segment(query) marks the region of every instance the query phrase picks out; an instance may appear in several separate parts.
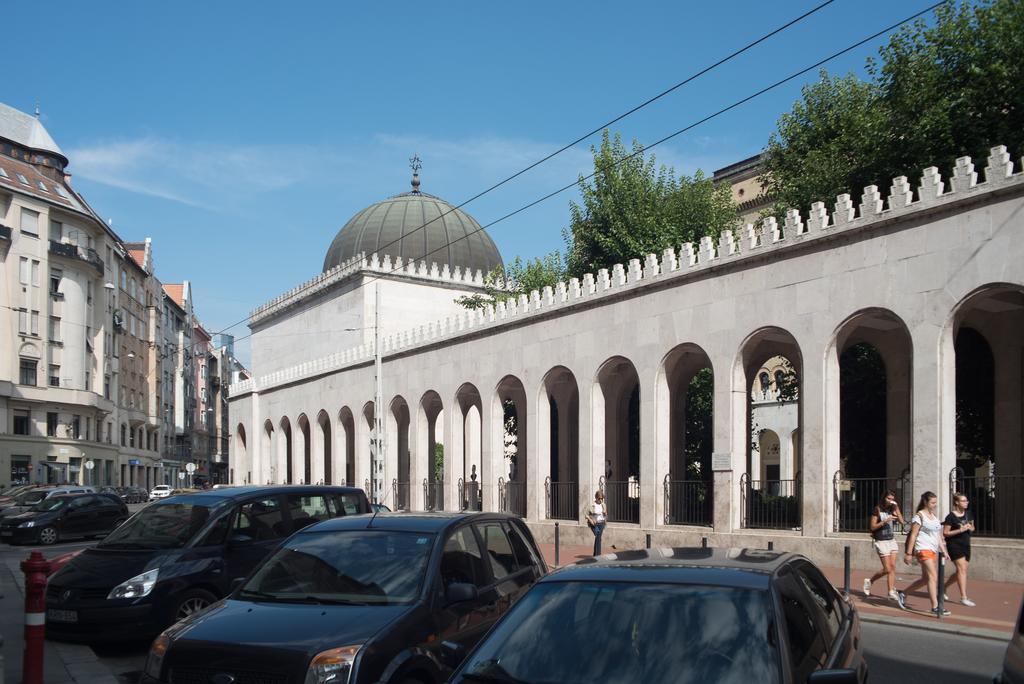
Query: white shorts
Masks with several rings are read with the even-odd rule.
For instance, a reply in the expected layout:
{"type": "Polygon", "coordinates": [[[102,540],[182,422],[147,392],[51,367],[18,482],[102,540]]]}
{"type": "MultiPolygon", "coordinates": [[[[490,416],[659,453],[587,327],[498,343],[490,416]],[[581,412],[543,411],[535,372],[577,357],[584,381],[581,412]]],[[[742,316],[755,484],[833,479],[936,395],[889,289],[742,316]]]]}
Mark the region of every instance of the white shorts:
{"type": "Polygon", "coordinates": [[[876,540],[873,542],[876,551],[880,557],[885,557],[893,554],[897,554],[899,550],[899,544],[894,540],[886,540],[882,541],[876,540]]]}

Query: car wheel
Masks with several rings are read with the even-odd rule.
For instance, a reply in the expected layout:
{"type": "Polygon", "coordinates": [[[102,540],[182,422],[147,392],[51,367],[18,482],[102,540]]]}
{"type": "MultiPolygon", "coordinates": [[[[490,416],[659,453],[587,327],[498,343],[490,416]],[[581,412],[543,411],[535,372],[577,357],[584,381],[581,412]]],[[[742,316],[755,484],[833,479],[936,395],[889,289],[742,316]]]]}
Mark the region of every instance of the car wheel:
{"type": "Polygon", "coordinates": [[[180,594],[176,602],[176,608],[172,619],[176,622],[184,619],[204,609],[216,601],[216,597],[209,592],[201,589],[191,589],[180,594]]]}
{"type": "Polygon", "coordinates": [[[57,541],[59,536],[56,528],[50,526],[40,529],[38,538],[40,544],[47,545],[52,545],[57,541]]]}

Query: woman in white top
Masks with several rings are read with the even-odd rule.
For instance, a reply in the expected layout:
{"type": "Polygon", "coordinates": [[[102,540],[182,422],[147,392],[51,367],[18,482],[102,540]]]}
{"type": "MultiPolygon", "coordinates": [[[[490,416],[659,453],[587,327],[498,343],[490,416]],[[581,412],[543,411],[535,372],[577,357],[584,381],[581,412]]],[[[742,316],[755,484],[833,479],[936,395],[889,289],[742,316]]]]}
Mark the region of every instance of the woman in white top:
{"type": "MultiPolygon", "coordinates": [[[[912,556],[916,556],[918,562],[922,570],[922,576],[901,592],[897,592],[897,599],[901,607],[907,609],[906,594],[926,585],[931,605],[931,612],[939,615],[938,600],[938,557],[940,553],[949,560],[943,536],[942,521],[937,515],[938,499],[934,493],[927,491],[922,495],[916,511],[911,521],[911,530],[906,541],[904,563],[910,564],[912,556]]],[[[942,616],[950,615],[949,610],[943,610],[942,616]]]]}
{"type": "Polygon", "coordinates": [[[594,546],[593,555],[597,556],[601,554],[602,535],[604,530],[607,518],[607,508],[604,502],[604,496],[603,491],[599,490],[595,494],[594,502],[588,508],[585,515],[587,522],[594,534],[594,546]]]}

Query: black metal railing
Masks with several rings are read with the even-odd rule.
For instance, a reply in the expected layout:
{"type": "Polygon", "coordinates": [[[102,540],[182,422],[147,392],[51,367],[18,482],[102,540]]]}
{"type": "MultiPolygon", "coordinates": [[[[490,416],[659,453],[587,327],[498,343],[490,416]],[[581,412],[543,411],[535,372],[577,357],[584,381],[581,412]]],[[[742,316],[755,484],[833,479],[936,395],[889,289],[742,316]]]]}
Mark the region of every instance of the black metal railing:
{"type": "Polygon", "coordinates": [[[756,529],[789,529],[796,530],[801,528],[799,473],[796,479],[784,480],[752,480],[747,473],[743,473],[740,481],[742,504],[742,527],[756,529]]]}
{"type": "Polygon", "coordinates": [[[410,482],[400,482],[395,479],[392,484],[393,492],[393,498],[395,510],[409,510],[410,506],[410,482]]]}
{"type": "Polygon", "coordinates": [[[102,275],[104,272],[104,263],[96,251],[90,248],[83,248],[73,244],[65,243],[49,240],[49,249],[50,253],[66,257],[80,260],[90,264],[102,275]]]}
{"type": "MultiPolygon", "coordinates": [[[[833,476],[834,518],[833,530],[837,532],[870,532],[870,517],[886,491],[894,491],[901,510],[908,521],[912,511],[912,485],[908,469],[898,478],[842,478],[838,470],[833,476]]],[[[904,531],[899,523],[893,525],[894,532],[900,533],[904,531]]]]}
{"type": "Polygon", "coordinates": [[[959,492],[967,496],[969,501],[968,510],[972,512],[975,522],[975,530],[971,536],[1017,538],[1024,538],[1024,475],[977,475],[967,476],[962,468],[958,467],[951,471],[949,479],[950,504],[954,493],[959,492]]]}
{"type": "Polygon", "coordinates": [[[509,513],[521,517],[526,517],[526,487],[524,482],[507,481],[503,478],[499,478],[498,482],[499,502],[499,509],[503,512],[509,513]]]}
{"type": "Polygon", "coordinates": [[[579,490],[578,483],[572,482],[553,482],[549,476],[545,480],[546,512],[546,518],[558,520],[579,520],[579,490]]]}
{"type": "Polygon", "coordinates": [[[430,481],[424,478],[423,482],[424,498],[424,506],[427,511],[437,511],[444,510],[444,481],[430,481]]]}
{"type": "Polygon", "coordinates": [[[474,480],[466,482],[461,478],[458,479],[458,491],[460,511],[481,511],[482,509],[480,486],[478,482],[474,480]]]}
{"type": "Polygon", "coordinates": [[[2,225],[0,225],[0,237],[9,241],[11,240],[11,236],[12,232],[10,227],[2,225]]]}
{"type": "Polygon", "coordinates": [[[713,481],[693,480],[671,480],[670,475],[666,475],[664,482],[664,518],[666,524],[685,525],[713,526],[713,481]]]}
{"type": "Polygon", "coordinates": [[[640,484],[638,478],[625,481],[610,481],[601,476],[598,487],[604,492],[607,509],[607,522],[640,523],[640,484]]]}

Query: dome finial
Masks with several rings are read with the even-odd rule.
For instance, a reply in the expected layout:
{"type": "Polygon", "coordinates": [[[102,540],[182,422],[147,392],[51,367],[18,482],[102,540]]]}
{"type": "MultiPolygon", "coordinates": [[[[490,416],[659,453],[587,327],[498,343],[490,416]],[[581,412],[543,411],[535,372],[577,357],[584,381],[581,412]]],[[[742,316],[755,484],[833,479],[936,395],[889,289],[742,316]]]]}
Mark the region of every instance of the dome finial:
{"type": "Polygon", "coordinates": [[[420,182],[418,172],[422,167],[422,162],[416,153],[409,160],[413,174],[411,183],[412,187],[412,192],[418,193],[419,191],[420,182]]]}

